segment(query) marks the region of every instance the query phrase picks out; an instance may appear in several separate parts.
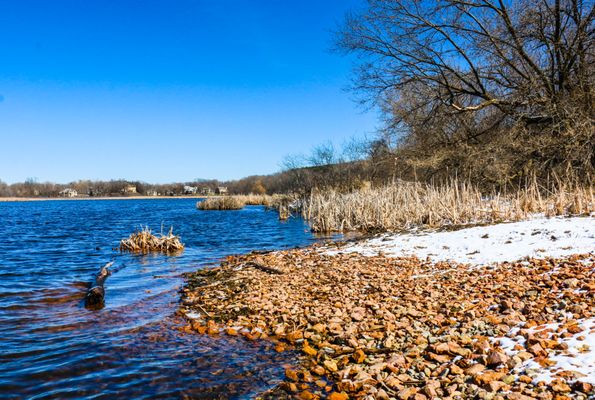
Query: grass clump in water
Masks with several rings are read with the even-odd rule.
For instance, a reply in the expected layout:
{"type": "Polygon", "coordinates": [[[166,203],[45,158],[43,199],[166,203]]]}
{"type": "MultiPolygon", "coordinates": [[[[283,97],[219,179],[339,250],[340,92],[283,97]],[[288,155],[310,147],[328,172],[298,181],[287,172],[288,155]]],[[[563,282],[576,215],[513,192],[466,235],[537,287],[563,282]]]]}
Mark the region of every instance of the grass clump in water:
{"type": "Polygon", "coordinates": [[[166,254],[172,254],[180,252],[184,249],[184,245],[181,241],[179,236],[173,234],[173,229],[172,227],[166,236],[162,233],[158,236],[153,234],[151,230],[147,227],[145,227],[140,230],[133,233],[126,239],[121,240],[120,243],[119,250],[123,251],[146,254],[152,252],[160,252],[166,254]]]}
{"type": "Polygon", "coordinates": [[[241,198],[237,196],[225,196],[223,197],[219,197],[209,198],[204,200],[197,203],[197,208],[201,210],[239,210],[243,208],[247,203],[241,198]]]}

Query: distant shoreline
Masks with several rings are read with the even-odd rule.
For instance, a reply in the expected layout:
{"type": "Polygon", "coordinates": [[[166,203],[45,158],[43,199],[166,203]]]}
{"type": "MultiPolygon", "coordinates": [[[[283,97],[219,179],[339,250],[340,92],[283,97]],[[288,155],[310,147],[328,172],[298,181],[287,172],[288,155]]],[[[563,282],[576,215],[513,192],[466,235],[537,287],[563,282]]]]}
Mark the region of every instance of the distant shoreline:
{"type": "Polygon", "coordinates": [[[216,196],[200,196],[182,195],[180,196],[134,196],[112,197],[0,197],[0,202],[22,202],[45,201],[51,201],[55,200],[62,201],[74,201],[97,200],[141,200],[164,199],[200,199],[208,197],[218,197],[216,196]]]}

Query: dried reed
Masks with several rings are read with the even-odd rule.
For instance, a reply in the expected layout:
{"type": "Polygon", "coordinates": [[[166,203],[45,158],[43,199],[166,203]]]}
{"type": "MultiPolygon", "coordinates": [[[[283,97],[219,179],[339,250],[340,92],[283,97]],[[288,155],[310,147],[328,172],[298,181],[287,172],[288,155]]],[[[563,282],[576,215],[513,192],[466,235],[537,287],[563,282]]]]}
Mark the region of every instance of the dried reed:
{"type": "Polygon", "coordinates": [[[489,195],[483,195],[477,187],[456,180],[444,185],[437,185],[398,181],[390,185],[376,188],[368,188],[349,193],[340,193],[335,191],[321,192],[313,192],[309,198],[302,202],[302,214],[315,232],[324,232],[361,231],[365,232],[384,231],[394,231],[419,226],[437,227],[447,225],[456,225],[480,223],[491,223],[503,221],[516,221],[529,218],[535,214],[542,214],[546,216],[588,214],[595,211],[595,199],[592,185],[564,185],[559,182],[548,190],[538,186],[534,180],[513,193],[493,193],[489,195]]]}
{"type": "Polygon", "coordinates": [[[197,208],[201,210],[238,210],[247,205],[262,205],[269,208],[279,209],[280,205],[290,202],[290,197],[283,195],[260,195],[250,194],[248,195],[236,195],[216,197],[211,197],[197,203],[197,208]]]}
{"type": "Polygon", "coordinates": [[[125,251],[144,254],[152,252],[160,252],[166,254],[173,254],[183,250],[184,246],[179,237],[173,234],[173,228],[170,228],[169,234],[165,235],[162,233],[158,236],[152,234],[152,231],[147,227],[144,228],[131,234],[129,238],[121,240],[119,247],[120,251],[125,251]]]}
{"type": "Polygon", "coordinates": [[[241,199],[236,196],[223,196],[221,197],[216,197],[208,198],[204,200],[197,202],[197,208],[201,210],[239,210],[243,208],[247,204],[241,199]]]}

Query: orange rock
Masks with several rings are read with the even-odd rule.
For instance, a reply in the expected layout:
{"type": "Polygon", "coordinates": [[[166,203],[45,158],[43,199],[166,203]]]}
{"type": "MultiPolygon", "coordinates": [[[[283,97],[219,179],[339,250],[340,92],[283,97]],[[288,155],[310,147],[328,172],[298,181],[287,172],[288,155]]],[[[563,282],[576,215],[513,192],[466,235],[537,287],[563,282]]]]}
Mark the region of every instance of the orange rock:
{"type": "Polygon", "coordinates": [[[310,356],[314,356],[313,357],[317,355],[317,350],[313,348],[309,345],[308,340],[304,341],[303,348],[304,353],[305,353],[310,356]]]}
{"type": "Polygon", "coordinates": [[[303,339],[303,332],[299,331],[293,331],[295,332],[291,332],[286,335],[286,338],[289,342],[294,343],[298,340],[301,339],[303,339]]]}
{"type": "Polygon", "coordinates": [[[538,344],[534,344],[527,349],[529,352],[535,356],[539,357],[543,357],[547,355],[547,352],[538,344]]]}
{"type": "Polygon", "coordinates": [[[426,395],[430,398],[434,398],[438,396],[436,389],[440,388],[440,386],[441,386],[439,381],[432,380],[428,381],[427,381],[425,386],[423,390],[426,395]]]}
{"type": "Polygon", "coordinates": [[[387,361],[388,366],[393,365],[399,367],[404,366],[407,364],[407,360],[405,358],[402,354],[393,354],[387,361]]]}
{"type": "Polygon", "coordinates": [[[461,347],[458,343],[454,342],[450,341],[452,342],[448,342],[448,349],[449,353],[459,355],[465,357],[471,353],[471,350],[466,348],[461,347]]]}
{"type": "Polygon", "coordinates": [[[449,352],[449,345],[446,343],[440,343],[433,346],[433,350],[438,354],[445,354],[449,352]]]}
{"type": "Polygon", "coordinates": [[[486,367],[484,365],[480,364],[475,364],[465,370],[465,374],[469,375],[474,376],[485,370],[486,367]]]}
{"type": "Polygon", "coordinates": [[[316,396],[307,390],[304,390],[298,395],[299,399],[304,400],[313,400],[317,398],[316,396]]]}
{"type": "Polygon", "coordinates": [[[584,330],[581,326],[577,324],[573,324],[567,328],[567,330],[569,333],[576,334],[581,332],[584,330]]]}
{"type": "Polygon", "coordinates": [[[450,361],[450,357],[447,355],[440,355],[433,353],[429,353],[428,356],[429,359],[435,361],[439,363],[446,363],[450,361]]]}
{"type": "Polygon", "coordinates": [[[326,374],[326,371],[323,366],[317,365],[312,368],[311,367],[311,371],[315,374],[322,376],[326,374]]]}
{"type": "Polygon", "coordinates": [[[323,362],[324,367],[329,371],[331,372],[335,372],[338,371],[338,367],[336,362],[333,360],[327,360],[323,362]]]}
{"type": "Polygon", "coordinates": [[[292,369],[286,369],[285,374],[286,377],[291,380],[296,382],[300,380],[296,371],[292,369]]]}
{"type": "Polygon", "coordinates": [[[458,366],[455,364],[453,364],[450,368],[451,372],[456,375],[460,375],[464,373],[463,369],[458,366]]]}
{"type": "Polygon", "coordinates": [[[496,351],[492,351],[490,354],[489,352],[486,362],[487,365],[493,367],[504,364],[508,361],[509,357],[506,355],[500,352],[496,351]]]}
{"type": "Polygon", "coordinates": [[[516,354],[517,358],[518,356],[522,361],[526,361],[534,357],[533,354],[530,353],[525,351],[521,351],[516,354]]]}
{"type": "Polygon", "coordinates": [[[353,359],[356,363],[361,364],[365,360],[366,356],[364,352],[360,349],[357,349],[353,354],[353,359]]]}
{"type": "Polygon", "coordinates": [[[506,391],[510,390],[510,386],[504,382],[500,381],[491,381],[493,382],[489,382],[487,386],[491,392],[506,391]]]}
{"type": "Polygon", "coordinates": [[[302,380],[305,382],[311,383],[314,382],[314,378],[312,376],[309,371],[303,371],[302,376],[302,380]]]}
{"type": "Polygon", "coordinates": [[[488,384],[491,382],[500,380],[505,374],[504,372],[492,371],[489,371],[479,374],[474,377],[474,381],[479,385],[483,385],[488,384]]]}
{"type": "Polygon", "coordinates": [[[590,394],[593,393],[594,388],[592,384],[578,381],[573,384],[573,389],[574,389],[586,394],[590,394]]]}
{"type": "Polygon", "coordinates": [[[418,389],[413,387],[407,387],[398,392],[397,397],[401,400],[407,400],[414,396],[417,393],[418,389]]]}
{"type": "Polygon", "coordinates": [[[286,350],[286,348],[284,344],[282,343],[277,343],[275,347],[275,350],[280,353],[286,350]]]}
{"type": "Polygon", "coordinates": [[[571,390],[570,386],[564,382],[562,381],[556,380],[558,381],[554,381],[551,385],[551,389],[555,392],[563,393],[570,392],[571,390]]]}
{"type": "Polygon", "coordinates": [[[345,400],[349,399],[349,397],[346,393],[342,392],[340,393],[336,392],[332,392],[334,393],[329,394],[327,398],[329,400],[345,400]]]}

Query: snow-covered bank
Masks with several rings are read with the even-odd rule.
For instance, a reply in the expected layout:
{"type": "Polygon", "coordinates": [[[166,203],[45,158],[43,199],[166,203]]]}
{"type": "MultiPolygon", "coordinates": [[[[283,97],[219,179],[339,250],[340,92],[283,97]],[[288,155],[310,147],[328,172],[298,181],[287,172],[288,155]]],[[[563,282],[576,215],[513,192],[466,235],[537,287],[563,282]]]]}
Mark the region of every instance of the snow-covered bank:
{"type": "Polygon", "coordinates": [[[559,257],[575,254],[595,252],[595,216],[590,217],[550,218],[540,218],[518,222],[468,228],[454,231],[431,232],[403,234],[386,234],[379,237],[343,247],[331,253],[356,252],[365,255],[376,255],[381,254],[391,257],[415,255],[421,259],[428,258],[434,261],[451,261],[478,265],[520,260],[527,257],[559,257]]]}

